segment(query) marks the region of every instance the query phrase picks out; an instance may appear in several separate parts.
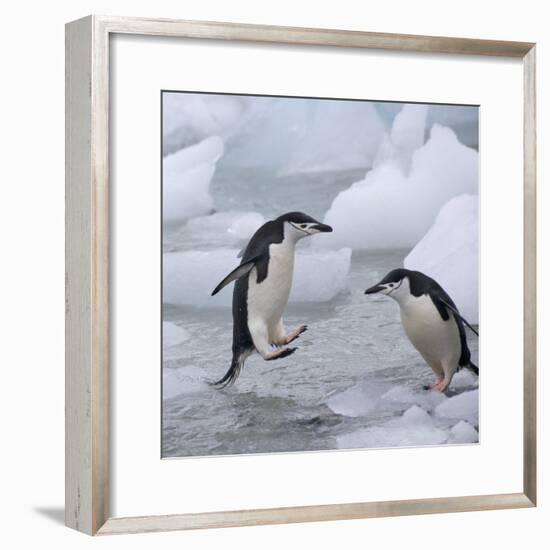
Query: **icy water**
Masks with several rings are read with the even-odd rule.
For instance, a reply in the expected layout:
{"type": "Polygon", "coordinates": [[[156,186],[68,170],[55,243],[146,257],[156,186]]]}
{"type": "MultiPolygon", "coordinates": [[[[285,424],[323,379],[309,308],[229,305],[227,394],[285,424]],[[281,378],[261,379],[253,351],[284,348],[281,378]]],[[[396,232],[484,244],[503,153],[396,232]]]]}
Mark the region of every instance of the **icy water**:
{"type": "MultiPolygon", "coordinates": [[[[162,457],[176,457],[442,444],[449,443],[471,443],[477,441],[478,405],[477,379],[465,370],[458,374],[446,396],[421,387],[432,382],[434,375],[408,341],[401,326],[397,304],[382,296],[365,296],[364,291],[391,269],[401,266],[407,249],[375,252],[354,251],[347,285],[331,302],[289,304],[285,316],[286,329],[305,323],[310,329],[295,342],[299,349],[289,358],[267,363],[257,355],[250,357],[235,385],[224,390],[213,389],[205,381],[219,379],[229,367],[231,355],[232,316],[230,308],[201,308],[163,305],[163,320],[185,329],[186,339],[168,343],[163,351],[164,383],[162,422],[162,457]]],[[[279,179],[246,172],[237,174],[225,169],[213,182],[212,190],[218,210],[258,211],[267,218],[289,209],[301,210],[322,218],[336,194],[364,175],[364,171],[294,177],[291,186],[279,179]],[[266,187],[258,193],[258,185],[266,187]]],[[[216,244],[184,229],[164,232],[164,251],[199,249],[223,246],[223,240],[216,244]]],[[[468,336],[473,359],[477,363],[477,338],[468,336]]]]}

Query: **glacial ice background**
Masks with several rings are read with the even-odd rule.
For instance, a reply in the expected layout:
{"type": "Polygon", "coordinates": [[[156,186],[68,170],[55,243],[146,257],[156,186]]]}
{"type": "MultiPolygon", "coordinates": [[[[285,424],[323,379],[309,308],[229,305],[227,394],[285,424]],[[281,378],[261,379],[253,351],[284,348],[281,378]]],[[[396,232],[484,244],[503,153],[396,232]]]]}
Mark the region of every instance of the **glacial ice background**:
{"type": "MultiPolygon", "coordinates": [[[[468,443],[478,442],[478,386],[476,377],[464,369],[457,374],[447,395],[421,390],[434,376],[402,332],[397,305],[385,297],[365,297],[362,291],[397,266],[419,269],[439,280],[471,323],[478,324],[478,129],[477,108],[472,107],[168,93],[163,94],[163,457],[468,443]],[[302,210],[334,226],[334,234],[311,237],[298,245],[294,283],[284,322],[288,328],[305,322],[310,328],[297,342],[299,349],[292,357],[268,364],[255,355],[248,360],[236,385],[224,391],[214,390],[205,381],[220,378],[229,366],[231,346],[231,287],[211,298],[211,290],[238,263],[237,254],[261,223],[289,210],[302,210]]],[[[474,359],[477,363],[478,340],[468,337],[474,359]]]]}

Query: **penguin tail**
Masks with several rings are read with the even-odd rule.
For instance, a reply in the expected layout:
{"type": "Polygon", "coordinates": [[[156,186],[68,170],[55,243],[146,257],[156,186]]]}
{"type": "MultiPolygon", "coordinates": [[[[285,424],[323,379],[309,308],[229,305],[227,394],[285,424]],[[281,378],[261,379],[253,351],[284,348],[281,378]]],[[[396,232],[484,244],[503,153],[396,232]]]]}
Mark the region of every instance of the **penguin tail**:
{"type": "Polygon", "coordinates": [[[472,371],[475,375],[479,376],[479,367],[470,361],[469,365],[467,365],[467,368],[472,371]]]}
{"type": "Polygon", "coordinates": [[[245,359],[245,355],[241,353],[234,353],[230,367],[223,377],[217,381],[213,382],[209,382],[210,385],[217,388],[217,389],[221,389],[232,386],[237,379],[244,365],[245,359]]]}

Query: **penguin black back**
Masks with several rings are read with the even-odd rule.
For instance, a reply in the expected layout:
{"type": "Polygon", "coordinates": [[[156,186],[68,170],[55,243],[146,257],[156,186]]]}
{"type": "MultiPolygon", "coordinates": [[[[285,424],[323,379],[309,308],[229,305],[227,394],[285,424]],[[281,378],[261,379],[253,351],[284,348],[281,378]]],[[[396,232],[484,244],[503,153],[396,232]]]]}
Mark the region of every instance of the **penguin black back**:
{"type": "Polygon", "coordinates": [[[479,374],[479,369],[475,364],[471,362],[471,354],[468,347],[465,329],[465,325],[469,327],[475,334],[479,333],[463,318],[454,302],[444,289],[435,280],[421,272],[410,270],[403,268],[399,268],[391,271],[380,281],[379,285],[391,283],[397,283],[407,277],[409,281],[410,291],[413,296],[418,297],[424,295],[428,295],[433,303],[442,319],[447,322],[452,314],[458,328],[461,347],[461,353],[459,361],[459,367],[467,367],[472,370],[475,374],[479,374]]]}

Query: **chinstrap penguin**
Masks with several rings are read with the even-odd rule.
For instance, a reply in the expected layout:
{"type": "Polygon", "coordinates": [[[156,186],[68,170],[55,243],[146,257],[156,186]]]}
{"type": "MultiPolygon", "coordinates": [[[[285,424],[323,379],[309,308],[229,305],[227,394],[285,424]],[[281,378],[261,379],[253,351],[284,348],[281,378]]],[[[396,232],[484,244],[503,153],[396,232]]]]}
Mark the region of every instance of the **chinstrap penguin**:
{"type": "Polygon", "coordinates": [[[399,304],[402,324],[409,339],[436,375],[437,379],[429,388],[443,391],[447,389],[456,371],[466,366],[478,376],[479,368],[472,363],[465,332],[465,325],[477,335],[477,331],[462,317],[453,301],[445,291],[435,280],[420,272],[400,268],[390,272],[377,284],[366,290],[365,294],[379,293],[391,297],[399,304]]]}
{"type": "Polygon", "coordinates": [[[233,384],[237,378],[247,357],[256,351],[267,361],[286,357],[297,349],[286,347],[308,328],[304,324],[287,334],[284,329],[282,315],[287,304],[292,284],[296,243],[301,239],[322,232],[331,232],[332,228],[301,212],[290,212],[266,223],[256,231],[243,252],[240,265],[222,280],[212,293],[214,295],[231,282],[235,281],[232,306],[233,318],[233,341],[231,366],[225,375],[212,385],[223,387],[233,384]]]}

